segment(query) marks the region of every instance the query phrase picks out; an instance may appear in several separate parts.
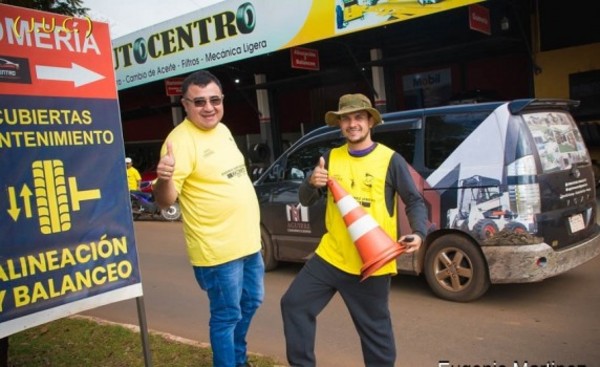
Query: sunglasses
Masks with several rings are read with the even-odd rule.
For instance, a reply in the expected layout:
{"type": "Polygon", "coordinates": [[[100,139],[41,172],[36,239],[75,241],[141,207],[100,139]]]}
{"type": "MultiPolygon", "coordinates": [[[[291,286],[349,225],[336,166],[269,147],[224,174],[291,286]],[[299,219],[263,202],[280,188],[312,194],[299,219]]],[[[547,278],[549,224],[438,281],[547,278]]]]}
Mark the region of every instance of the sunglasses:
{"type": "Polygon", "coordinates": [[[186,97],[182,97],[183,100],[193,103],[195,107],[197,107],[201,108],[206,106],[207,102],[209,102],[213,106],[220,106],[224,98],[224,96],[213,96],[208,99],[208,100],[204,98],[199,98],[191,99],[186,97]]]}

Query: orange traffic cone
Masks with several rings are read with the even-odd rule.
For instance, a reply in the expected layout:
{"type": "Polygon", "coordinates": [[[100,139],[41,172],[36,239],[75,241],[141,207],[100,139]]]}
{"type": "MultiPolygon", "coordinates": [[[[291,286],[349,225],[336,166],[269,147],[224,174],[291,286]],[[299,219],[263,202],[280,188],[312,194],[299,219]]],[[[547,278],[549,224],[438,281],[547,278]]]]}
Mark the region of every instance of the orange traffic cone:
{"type": "Polygon", "coordinates": [[[379,225],[360,205],[354,198],[350,195],[333,179],[329,179],[327,184],[333,196],[334,201],[339,209],[351,237],[356,247],[363,262],[363,267],[361,268],[362,282],[383,266],[404,252],[405,248],[391,238],[387,234],[379,225]]]}

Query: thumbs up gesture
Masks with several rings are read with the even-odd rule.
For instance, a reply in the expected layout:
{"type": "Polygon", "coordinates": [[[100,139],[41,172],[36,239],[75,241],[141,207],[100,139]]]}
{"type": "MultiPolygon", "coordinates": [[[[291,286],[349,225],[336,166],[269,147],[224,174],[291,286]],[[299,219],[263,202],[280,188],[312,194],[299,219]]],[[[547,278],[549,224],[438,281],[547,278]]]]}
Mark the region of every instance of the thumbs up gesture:
{"type": "Polygon", "coordinates": [[[327,183],[328,177],[328,173],[325,167],[325,159],[321,156],[318,164],[313,171],[310,177],[309,182],[313,187],[319,188],[324,187],[327,183]]]}
{"type": "Polygon", "coordinates": [[[173,152],[172,143],[167,141],[167,150],[166,154],[162,156],[157,166],[157,175],[159,179],[166,180],[170,180],[173,174],[175,166],[175,160],[173,152]]]}

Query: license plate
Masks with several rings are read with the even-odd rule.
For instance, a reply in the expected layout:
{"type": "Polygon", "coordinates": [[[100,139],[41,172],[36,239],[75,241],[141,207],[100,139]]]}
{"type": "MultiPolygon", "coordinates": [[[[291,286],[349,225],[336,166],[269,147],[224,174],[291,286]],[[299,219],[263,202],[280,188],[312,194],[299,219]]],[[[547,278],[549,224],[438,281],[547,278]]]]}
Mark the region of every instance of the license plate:
{"type": "Polygon", "coordinates": [[[569,217],[569,224],[571,232],[574,233],[584,229],[585,227],[582,214],[579,214],[569,217]]]}

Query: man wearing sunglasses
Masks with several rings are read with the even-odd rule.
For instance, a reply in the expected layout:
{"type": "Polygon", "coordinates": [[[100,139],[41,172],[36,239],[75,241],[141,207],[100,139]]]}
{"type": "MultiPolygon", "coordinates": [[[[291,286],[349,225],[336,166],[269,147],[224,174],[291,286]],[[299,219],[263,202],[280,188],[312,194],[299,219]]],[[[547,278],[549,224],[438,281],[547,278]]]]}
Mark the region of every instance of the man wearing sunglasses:
{"type": "Polygon", "coordinates": [[[249,366],[246,352],[246,336],[252,318],[262,302],[264,294],[264,266],[260,252],[259,206],[253,185],[247,172],[243,155],[239,150],[228,128],[221,122],[224,112],[222,87],[220,82],[212,73],[202,70],[189,75],[182,84],[182,104],[187,115],[183,122],[171,131],[161,149],[161,158],[157,166],[157,180],[153,187],[156,202],[162,207],[168,207],[178,199],[182,210],[187,251],[199,286],[207,293],[210,306],[210,337],[213,353],[213,365],[222,367],[249,366]]]}

